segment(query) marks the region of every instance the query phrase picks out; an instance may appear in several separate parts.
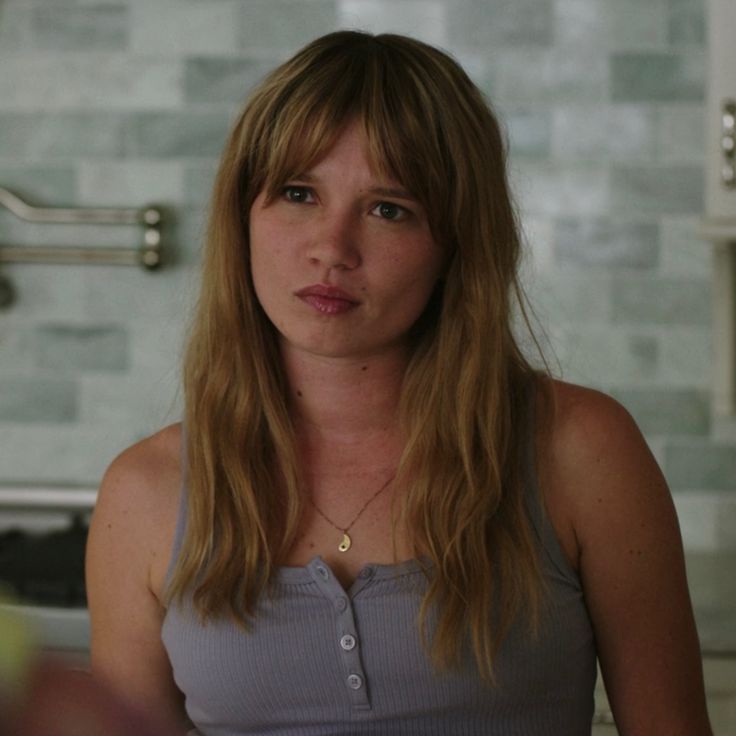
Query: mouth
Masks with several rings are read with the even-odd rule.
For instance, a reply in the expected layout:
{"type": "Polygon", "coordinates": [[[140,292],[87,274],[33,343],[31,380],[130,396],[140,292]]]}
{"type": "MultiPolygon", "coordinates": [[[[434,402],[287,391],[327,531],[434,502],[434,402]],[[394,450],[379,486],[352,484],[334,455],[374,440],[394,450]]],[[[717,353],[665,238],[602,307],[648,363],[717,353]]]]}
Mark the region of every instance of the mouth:
{"type": "Polygon", "coordinates": [[[348,293],[337,287],[319,284],[306,287],[296,292],[296,296],[313,308],[322,314],[331,315],[343,314],[359,306],[360,302],[348,293]]]}

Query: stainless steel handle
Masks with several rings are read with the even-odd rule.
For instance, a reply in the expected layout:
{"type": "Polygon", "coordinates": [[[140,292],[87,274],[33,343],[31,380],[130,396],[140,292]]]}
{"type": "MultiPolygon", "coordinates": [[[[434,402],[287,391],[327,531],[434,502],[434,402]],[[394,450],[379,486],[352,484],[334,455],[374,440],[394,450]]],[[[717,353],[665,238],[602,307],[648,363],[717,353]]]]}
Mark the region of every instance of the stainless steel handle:
{"type": "Polygon", "coordinates": [[[721,123],[721,150],[723,158],[721,170],[721,180],[723,185],[727,188],[732,189],[736,188],[736,100],[728,99],[723,101],[721,123]]]}
{"type": "Polygon", "coordinates": [[[0,262],[53,263],[89,263],[113,265],[140,265],[147,269],[156,269],[161,263],[161,211],[155,207],[133,208],[51,208],[31,206],[7,189],[0,187],[0,204],[22,220],[38,223],[75,224],[138,225],[144,226],[143,244],[138,248],[110,247],[81,247],[0,245],[0,262]]]}

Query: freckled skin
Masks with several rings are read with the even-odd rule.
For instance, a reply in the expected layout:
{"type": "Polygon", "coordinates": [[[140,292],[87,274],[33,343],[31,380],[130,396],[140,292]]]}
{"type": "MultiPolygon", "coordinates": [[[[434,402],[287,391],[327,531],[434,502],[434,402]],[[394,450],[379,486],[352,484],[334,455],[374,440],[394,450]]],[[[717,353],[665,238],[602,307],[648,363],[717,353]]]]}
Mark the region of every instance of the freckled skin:
{"type": "Polygon", "coordinates": [[[419,202],[397,182],[373,172],[368,159],[366,137],[360,124],[354,121],[339,137],[331,150],[307,172],[297,172],[274,201],[268,202],[263,192],[258,195],[250,211],[250,252],[254,289],[265,312],[280,334],[282,351],[306,352],[313,356],[366,358],[404,350],[408,332],[423,311],[445,266],[443,249],[432,238],[427,216],[419,202]],[[355,303],[337,314],[321,311],[296,293],[315,284],[340,288],[355,303]]]}

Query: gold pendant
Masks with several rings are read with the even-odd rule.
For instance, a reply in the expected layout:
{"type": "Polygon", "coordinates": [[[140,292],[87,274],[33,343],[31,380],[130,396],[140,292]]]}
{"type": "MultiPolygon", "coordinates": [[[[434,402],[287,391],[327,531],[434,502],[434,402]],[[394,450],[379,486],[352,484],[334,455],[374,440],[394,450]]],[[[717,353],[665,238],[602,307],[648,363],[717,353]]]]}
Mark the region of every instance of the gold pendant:
{"type": "Polygon", "coordinates": [[[342,540],[337,549],[341,552],[345,552],[350,549],[351,545],[351,539],[347,533],[345,532],[343,536],[342,540]]]}

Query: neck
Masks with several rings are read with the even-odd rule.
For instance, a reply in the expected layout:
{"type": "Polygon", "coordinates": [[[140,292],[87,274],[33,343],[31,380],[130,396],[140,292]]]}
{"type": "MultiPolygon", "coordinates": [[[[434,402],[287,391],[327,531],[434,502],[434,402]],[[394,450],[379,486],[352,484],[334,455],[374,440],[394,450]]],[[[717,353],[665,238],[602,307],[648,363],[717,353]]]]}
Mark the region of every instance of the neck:
{"type": "Polygon", "coordinates": [[[298,434],[317,440],[347,444],[364,441],[371,436],[378,437],[396,434],[401,386],[408,359],[405,351],[401,350],[365,359],[324,357],[291,350],[282,350],[290,393],[290,401],[298,434]]]}

